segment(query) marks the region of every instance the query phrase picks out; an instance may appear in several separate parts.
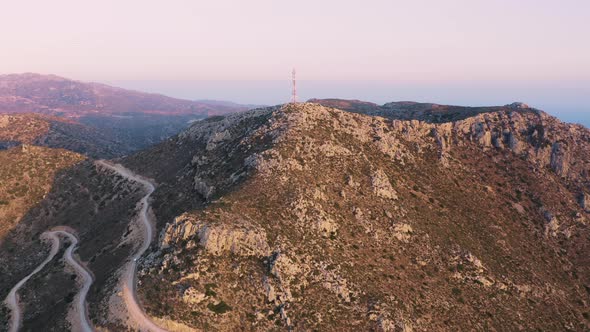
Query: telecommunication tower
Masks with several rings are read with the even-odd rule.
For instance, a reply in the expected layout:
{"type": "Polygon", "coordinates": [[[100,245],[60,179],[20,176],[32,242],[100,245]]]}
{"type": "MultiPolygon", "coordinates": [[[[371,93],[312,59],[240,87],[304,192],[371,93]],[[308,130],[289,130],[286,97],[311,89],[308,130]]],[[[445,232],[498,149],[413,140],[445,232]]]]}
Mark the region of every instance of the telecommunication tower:
{"type": "Polygon", "coordinates": [[[293,103],[297,103],[297,94],[296,75],[296,70],[297,69],[293,68],[292,73],[292,98],[291,102],[293,103]]]}

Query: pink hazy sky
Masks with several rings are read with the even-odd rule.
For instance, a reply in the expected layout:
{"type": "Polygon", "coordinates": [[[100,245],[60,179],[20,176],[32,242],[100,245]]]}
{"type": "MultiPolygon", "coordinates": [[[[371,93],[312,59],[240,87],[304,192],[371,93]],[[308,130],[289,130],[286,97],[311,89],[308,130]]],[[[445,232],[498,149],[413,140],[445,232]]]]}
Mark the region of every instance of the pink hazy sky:
{"type": "Polygon", "coordinates": [[[385,0],[302,0],[292,1],[270,0],[169,0],[165,1],[135,0],[103,0],[99,1],[67,0],[38,1],[21,0],[5,2],[0,13],[0,73],[29,72],[52,73],[82,80],[263,80],[285,79],[294,65],[303,77],[312,80],[379,80],[426,81],[480,80],[484,81],[590,80],[590,0],[423,0],[407,1],[385,0]]]}

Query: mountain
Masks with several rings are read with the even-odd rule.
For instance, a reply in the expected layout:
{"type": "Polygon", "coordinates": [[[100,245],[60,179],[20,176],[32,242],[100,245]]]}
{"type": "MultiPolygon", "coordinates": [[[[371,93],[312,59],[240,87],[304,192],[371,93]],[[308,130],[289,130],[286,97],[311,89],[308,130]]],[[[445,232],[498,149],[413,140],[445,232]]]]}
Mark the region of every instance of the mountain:
{"type": "Polygon", "coordinates": [[[246,325],[256,329],[412,331],[417,330],[581,330],[588,329],[590,270],[586,253],[589,245],[589,207],[590,132],[582,126],[564,124],[540,111],[521,107],[497,107],[477,110],[468,116],[451,108],[453,122],[441,122],[427,113],[426,120],[397,120],[350,113],[312,103],[265,109],[198,122],[173,140],[125,159],[125,164],[159,182],[152,204],[161,230],[158,247],[143,263],[140,294],[148,313],[196,328],[234,330],[246,325]]]}
{"type": "MultiPolygon", "coordinates": [[[[590,131],[583,126],[566,124],[541,111],[519,105],[483,108],[437,107],[425,104],[397,103],[387,110],[368,103],[347,102],[338,106],[350,111],[309,103],[276,106],[197,121],[181,133],[147,149],[115,160],[130,170],[86,160],[58,173],[50,192],[19,221],[0,246],[0,298],[47,257],[47,246],[38,240],[40,233],[58,226],[67,227],[79,237],[79,258],[96,277],[88,294],[88,315],[94,327],[109,330],[144,329],[147,320],[172,331],[201,330],[374,330],[378,331],[533,330],[590,330],[590,263],[587,253],[590,247],[590,131]],[[148,318],[141,318],[129,305],[121,279],[137,261],[137,298],[148,318]],[[138,215],[145,211],[156,228],[152,240],[140,242],[147,230],[137,226],[138,215]],[[146,244],[150,248],[136,260],[130,256],[146,244]],[[156,184],[153,193],[141,181],[156,184]]],[[[72,324],[70,303],[80,285],[55,260],[22,288],[23,329],[64,330],[72,324]]]]}
{"type": "Polygon", "coordinates": [[[221,105],[217,107],[212,107],[207,104],[172,98],[160,95],[127,90],[97,83],[88,83],[71,80],[53,75],[28,74],[18,74],[0,75],[0,112],[13,113],[34,112],[78,118],[90,114],[128,114],[137,113],[173,115],[178,114],[205,115],[210,111],[216,114],[233,112],[241,106],[228,107],[221,105]]]}
{"type": "MultiPolygon", "coordinates": [[[[172,98],[161,95],[127,90],[96,83],[88,83],[71,80],[52,75],[29,74],[20,74],[0,75],[0,113],[9,114],[35,113],[64,118],[95,129],[119,144],[122,149],[114,151],[118,156],[138,150],[159,142],[185,129],[191,121],[201,119],[211,115],[218,115],[247,110],[248,106],[234,104],[197,102],[172,98]]],[[[106,154],[101,157],[111,157],[111,154],[106,154]]]]}

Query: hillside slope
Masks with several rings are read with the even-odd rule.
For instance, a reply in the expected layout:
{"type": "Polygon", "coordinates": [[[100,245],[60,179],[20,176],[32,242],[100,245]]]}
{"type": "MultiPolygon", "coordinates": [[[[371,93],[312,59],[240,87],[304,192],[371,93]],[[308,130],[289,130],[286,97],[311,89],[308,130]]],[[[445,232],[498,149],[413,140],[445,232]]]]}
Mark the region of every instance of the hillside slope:
{"type": "Polygon", "coordinates": [[[540,111],[515,107],[492,108],[451,122],[395,120],[346,112],[313,104],[297,104],[200,121],[179,136],[124,160],[125,164],[159,182],[153,204],[161,234],[158,247],[143,262],[140,292],[145,307],[151,315],[201,329],[296,330],[381,330],[385,331],[436,330],[588,330],[590,266],[586,253],[589,248],[590,188],[590,133],[585,127],[564,124],[540,111]]]}
{"type": "Polygon", "coordinates": [[[39,114],[28,113],[30,114],[20,114],[6,115],[0,114],[0,149],[15,146],[21,144],[25,144],[41,146],[52,148],[60,148],[87,155],[94,158],[111,158],[121,154],[129,153],[133,148],[96,129],[63,118],[39,114]]]}
{"type": "Polygon", "coordinates": [[[26,213],[43,199],[52,189],[54,176],[61,170],[68,168],[84,159],[81,155],[69,151],[24,145],[0,152],[0,244],[9,230],[18,224],[26,213]]]}
{"type": "MultiPolygon", "coordinates": [[[[29,190],[28,205],[20,219],[0,239],[0,298],[4,299],[11,288],[45,259],[49,250],[47,243],[40,239],[41,234],[54,228],[67,229],[80,240],[74,253],[94,277],[87,299],[89,316],[92,321],[109,309],[101,304],[109,300],[118,279],[118,272],[134,250],[134,238],[136,234],[131,225],[138,202],[144,194],[141,187],[90,160],[84,160],[60,169],[45,178],[41,170],[53,163],[52,158],[46,157],[29,163],[27,159],[14,157],[21,148],[14,148],[7,151],[0,151],[0,157],[5,153],[11,153],[12,167],[0,167],[11,171],[6,182],[0,182],[0,188],[9,184],[23,185],[22,176],[36,176],[33,180],[25,182],[30,186],[48,179],[46,190],[41,193],[29,190]]],[[[63,252],[59,252],[55,259],[24,285],[18,293],[23,314],[22,329],[26,331],[66,331],[71,329],[66,320],[72,301],[80,286],[80,278],[75,276],[71,270],[64,269],[63,252]]],[[[0,305],[0,331],[6,331],[9,315],[3,301],[0,305]]],[[[30,151],[58,150],[25,146],[30,151]]],[[[62,243],[62,251],[67,247],[67,243],[62,243]]],[[[9,196],[10,206],[15,205],[9,196]]],[[[116,330],[109,325],[108,330],[116,330]]],[[[0,172],[6,178],[7,174],[0,172]]]]}

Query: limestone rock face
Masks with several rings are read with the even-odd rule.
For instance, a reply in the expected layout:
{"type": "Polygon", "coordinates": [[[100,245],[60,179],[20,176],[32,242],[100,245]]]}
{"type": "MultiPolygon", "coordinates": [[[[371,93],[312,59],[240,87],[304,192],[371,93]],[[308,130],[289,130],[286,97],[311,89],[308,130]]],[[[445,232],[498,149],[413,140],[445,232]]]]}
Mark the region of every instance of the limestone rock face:
{"type": "Polygon", "coordinates": [[[543,208],[542,211],[544,217],[546,221],[545,230],[545,236],[549,236],[556,237],[559,230],[560,224],[558,220],[554,215],[554,214],[547,210],[543,208]]]}
{"type": "Polygon", "coordinates": [[[479,145],[483,147],[488,148],[492,146],[492,139],[491,134],[485,123],[479,122],[475,122],[472,130],[476,141],[479,145]]]}
{"type": "Polygon", "coordinates": [[[566,176],[569,169],[569,164],[570,162],[567,147],[564,143],[560,142],[555,142],[552,147],[550,166],[558,175],[563,177],[566,176]]]}
{"type": "Polygon", "coordinates": [[[276,277],[282,280],[289,281],[293,279],[298,274],[302,273],[302,268],[286,255],[278,252],[272,256],[270,264],[270,272],[276,277]]]}
{"type": "Polygon", "coordinates": [[[262,231],[254,229],[244,228],[237,228],[229,226],[216,227],[208,225],[199,230],[199,244],[206,248],[207,251],[217,255],[220,255],[226,252],[230,252],[233,254],[243,256],[267,256],[270,250],[266,241],[266,234],[262,231]]]}
{"type": "Polygon", "coordinates": [[[521,151],[521,147],[520,142],[514,133],[514,132],[509,131],[507,135],[508,137],[508,145],[509,147],[514,153],[519,154],[521,151]]]}
{"type": "Polygon", "coordinates": [[[410,240],[413,230],[411,226],[407,224],[396,224],[394,227],[394,231],[393,236],[398,240],[403,242],[407,242],[410,240]]]}
{"type": "Polygon", "coordinates": [[[447,124],[446,126],[441,126],[437,128],[433,128],[432,133],[434,136],[439,149],[439,159],[444,166],[448,166],[448,155],[451,148],[451,125],[447,124]]]}
{"type": "Polygon", "coordinates": [[[338,228],[338,224],[333,219],[320,205],[315,203],[313,200],[302,197],[293,202],[291,206],[299,224],[300,224],[304,227],[310,227],[320,232],[323,236],[327,237],[337,232],[338,228]]]}
{"type": "Polygon", "coordinates": [[[161,248],[166,248],[181,241],[191,241],[205,248],[207,252],[216,255],[221,255],[226,253],[230,253],[241,256],[269,256],[270,250],[266,238],[266,233],[262,230],[258,229],[238,220],[235,224],[230,225],[209,223],[195,218],[189,215],[183,215],[175,220],[175,222],[167,225],[162,234],[160,244],[161,248]]]}
{"type": "Polygon", "coordinates": [[[587,192],[582,192],[579,197],[579,203],[582,208],[587,212],[590,212],[590,194],[586,193],[587,192]]]}
{"type": "Polygon", "coordinates": [[[398,199],[397,193],[395,192],[387,175],[383,171],[379,169],[373,174],[372,178],[372,182],[373,192],[378,196],[382,198],[395,200],[398,199]]]}
{"type": "Polygon", "coordinates": [[[198,177],[195,177],[194,181],[194,185],[195,191],[201,195],[207,200],[213,195],[214,191],[214,186],[211,186],[207,184],[204,180],[198,177]]]}
{"type": "Polygon", "coordinates": [[[204,301],[206,297],[206,295],[205,294],[198,291],[193,287],[188,287],[183,293],[183,294],[182,298],[184,302],[190,305],[198,304],[204,301]]]}

